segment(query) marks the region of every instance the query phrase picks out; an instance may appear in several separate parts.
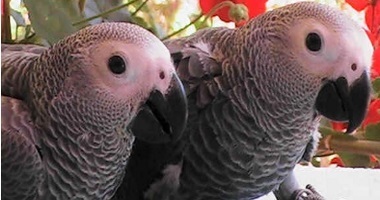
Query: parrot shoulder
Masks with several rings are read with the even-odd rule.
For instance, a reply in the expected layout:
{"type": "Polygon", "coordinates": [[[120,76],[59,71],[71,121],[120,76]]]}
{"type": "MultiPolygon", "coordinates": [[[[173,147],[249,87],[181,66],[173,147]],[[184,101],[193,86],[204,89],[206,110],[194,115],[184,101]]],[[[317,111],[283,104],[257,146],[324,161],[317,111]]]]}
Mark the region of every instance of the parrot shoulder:
{"type": "Polygon", "coordinates": [[[24,45],[20,44],[12,45],[2,44],[1,47],[2,58],[1,75],[1,91],[2,95],[3,95],[19,99],[25,99],[25,94],[27,90],[28,83],[27,82],[28,73],[31,68],[40,55],[42,53],[48,49],[42,46],[34,45],[24,45]]]}
{"type": "Polygon", "coordinates": [[[222,65],[212,53],[211,44],[201,40],[194,42],[187,42],[181,39],[165,42],[171,54],[177,73],[183,84],[188,97],[191,95],[195,95],[196,103],[197,107],[202,108],[209,104],[215,97],[219,90],[217,82],[218,77],[222,75],[222,65]]]}

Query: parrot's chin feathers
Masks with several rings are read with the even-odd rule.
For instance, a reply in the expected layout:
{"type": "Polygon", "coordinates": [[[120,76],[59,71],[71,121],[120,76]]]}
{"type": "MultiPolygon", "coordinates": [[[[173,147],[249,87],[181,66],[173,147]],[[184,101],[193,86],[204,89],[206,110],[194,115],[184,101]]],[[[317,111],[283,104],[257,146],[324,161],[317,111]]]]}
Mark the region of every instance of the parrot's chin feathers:
{"type": "Polygon", "coordinates": [[[317,98],[316,104],[316,108],[319,113],[330,120],[344,122],[348,122],[346,133],[350,133],[354,131],[362,122],[366,114],[369,101],[370,97],[370,83],[368,75],[365,71],[355,82],[354,82],[349,86],[346,78],[340,77],[334,81],[330,81],[326,82],[320,91],[317,98]]]}
{"type": "Polygon", "coordinates": [[[132,132],[137,138],[150,143],[163,143],[177,140],[181,135],[186,125],[187,117],[187,99],[182,85],[176,74],[174,74],[170,87],[167,93],[163,95],[159,90],[154,90],[150,95],[148,99],[141,109],[132,123],[132,132]]]}

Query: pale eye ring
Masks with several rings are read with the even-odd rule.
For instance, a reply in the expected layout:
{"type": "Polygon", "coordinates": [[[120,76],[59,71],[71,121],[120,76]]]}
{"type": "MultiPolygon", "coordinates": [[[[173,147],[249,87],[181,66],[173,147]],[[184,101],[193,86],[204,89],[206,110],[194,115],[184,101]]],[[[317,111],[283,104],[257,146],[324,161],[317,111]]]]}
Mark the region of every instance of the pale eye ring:
{"type": "Polygon", "coordinates": [[[307,35],[305,40],[305,44],[308,49],[309,50],[313,52],[318,52],[322,47],[322,40],[319,34],[314,32],[312,32],[307,35]]]}
{"type": "Polygon", "coordinates": [[[114,55],[110,57],[108,61],[108,67],[112,73],[117,74],[121,74],[125,72],[126,70],[126,64],[124,60],[121,56],[117,55],[114,55]]]}

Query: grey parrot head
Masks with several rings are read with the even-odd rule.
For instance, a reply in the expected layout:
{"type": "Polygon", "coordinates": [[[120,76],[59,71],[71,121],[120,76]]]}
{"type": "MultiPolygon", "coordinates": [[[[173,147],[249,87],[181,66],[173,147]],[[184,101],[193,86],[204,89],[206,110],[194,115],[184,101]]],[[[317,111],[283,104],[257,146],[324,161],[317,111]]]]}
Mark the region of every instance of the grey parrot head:
{"type": "Polygon", "coordinates": [[[52,46],[49,50],[42,54],[31,81],[33,90],[31,94],[38,100],[33,104],[46,104],[45,115],[52,115],[73,126],[94,127],[106,132],[126,133],[131,131],[137,137],[150,142],[166,141],[178,138],[184,128],[187,117],[187,102],[183,87],[177,76],[168,50],[159,39],[149,32],[135,25],[124,23],[105,23],[85,28],[52,46]]]}
{"type": "MultiPolygon", "coordinates": [[[[270,67],[275,68],[275,74],[272,80],[277,80],[278,83],[266,83],[280,89],[273,98],[281,97],[292,103],[308,102],[317,115],[321,115],[331,120],[348,123],[347,133],[353,132],[362,122],[366,114],[370,98],[371,88],[369,74],[372,61],[373,48],[364,30],[354,21],[340,11],[326,5],[310,2],[304,2],[282,7],[259,17],[246,27],[256,27],[255,42],[263,46],[263,52],[272,52],[270,56],[260,52],[258,57],[268,61],[267,65],[263,65],[260,69],[256,69],[256,73],[262,73],[263,77],[268,75],[264,72],[270,67]]],[[[243,27],[243,31],[247,29],[243,27]]]]}

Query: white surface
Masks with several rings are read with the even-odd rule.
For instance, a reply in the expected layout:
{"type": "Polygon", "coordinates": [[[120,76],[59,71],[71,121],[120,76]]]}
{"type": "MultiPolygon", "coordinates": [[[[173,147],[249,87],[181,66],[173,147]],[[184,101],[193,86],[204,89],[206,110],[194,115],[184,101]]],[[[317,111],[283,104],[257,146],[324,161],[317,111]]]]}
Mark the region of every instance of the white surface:
{"type": "MultiPolygon", "coordinates": [[[[329,168],[319,168],[308,166],[296,166],[295,173],[298,181],[303,189],[308,184],[313,185],[319,193],[323,195],[328,200],[380,200],[380,169],[342,168],[337,168],[333,167],[329,168]]],[[[258,199],[259,200],[276,200],[272,193],[258,199]]]]}

